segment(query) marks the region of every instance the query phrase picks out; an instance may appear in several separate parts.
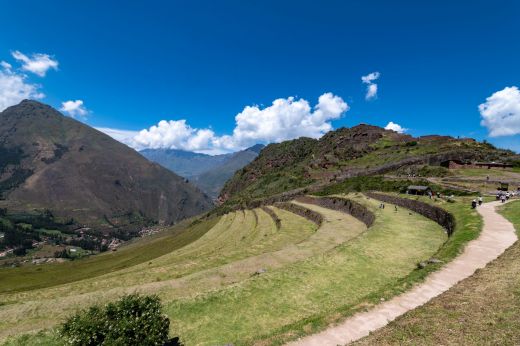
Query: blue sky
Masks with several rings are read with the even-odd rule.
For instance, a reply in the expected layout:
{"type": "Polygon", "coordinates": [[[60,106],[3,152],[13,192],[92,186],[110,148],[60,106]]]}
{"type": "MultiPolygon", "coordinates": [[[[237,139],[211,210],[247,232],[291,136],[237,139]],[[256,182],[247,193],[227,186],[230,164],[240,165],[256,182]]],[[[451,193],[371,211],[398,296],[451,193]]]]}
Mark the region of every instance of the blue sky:
{"type": "MultiPolygon", "coordinates": [[[[391,121],[407,129],[409,134],[422,135],[436,133],[485,139],[504,147],[520,150],[520,101],[514,88],[498,95],[487,107],[490,119],[487,128],[482,126],[478,106],[495,93],[520,84],[520,41],[518,37],[519,2],[514,0],[468,1],[149,1],[120,3],[103,1],[1,1],[0,60],[11,65],[9,73],[22,76],[24,83],[39,88],[32,96],[59,109],[65,101],[81,100],[88,113],[77,117],[95,127],[138,131],[167,120],[164,131],[148,131],[140,146],[168,146],[210,152],[232,150],[253,142],[286,139],[262,126],[267,120],[297,108],[303,122],[323,117],[322,122],[307,131],[296,121],[297,128],[283,129],[287,137],[305,134],[316,136],[327,129],[366,123],[385,126],[391,121]],[[43,77],[23,67],[24,61],[12,56],[17,51],[33,62],[42,53],[58,63],[57,70],[50,66],[43,77]],[[319,97],[327,92],[349,105],[316,114],[319,97]],[[377,71],[377,97],[366,100],[367,85],[360,78],[377,71]],[[307,100],[311,110],[300,110],[299,99],[307,100]],[[285,105],[269,108],[275,99],[285,99],[285,105]],[[234,117],[240,113],[243,121],[239,127],[234,117]],[[259,106],[245,113],[244,106],[259,106]],[[232,136],[237,126],[240,134],[232,136]],[[184,140],[174,138],[178,133],[184,140]]],[[[273,127],[288,121],[284,118],[273,127]]]]}

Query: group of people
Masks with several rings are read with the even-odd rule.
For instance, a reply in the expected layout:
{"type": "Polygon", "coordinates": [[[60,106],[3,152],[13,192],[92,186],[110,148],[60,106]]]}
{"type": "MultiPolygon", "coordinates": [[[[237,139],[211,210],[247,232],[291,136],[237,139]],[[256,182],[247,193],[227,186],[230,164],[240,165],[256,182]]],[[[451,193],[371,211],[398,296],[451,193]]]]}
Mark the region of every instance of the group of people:
{"type": "Polygon", "coordinates": [[[497,193],[496,198],[496,200],[500,200],[503,203],[505,203],[507,199],[508,200],[516,195],[515,191],[510,193],[509,191],[505,192],[501,191],[502,192],[497,193]]]}
{"type": "Polygon", "coordinates": [[[471,205],[474,210],[477,206],[481,206],[483,202],[483,200],[482,196],[479,196],[478,199],[473,199],[471,205]]]}
{"type": "MultiPolygon", "coordinates": [[[[379,206],[380,209],[385,209],[385,203],[381,202],[379,206]]],[[[394,205],[394,211],[397,212],[398,210],[397,205],[394,205]]]]}
{"type": "MultiPolygon", "coordinates": [[[[520,195],[520,192],[519,192],[499,191],[496,195],[496,200],[501,202],[504,203],[511,198],[516,197],[514,196],[520,195]]],[[[471,203],[471,205],[473,209],[477,207],[478,206],[482,205],[483,201],[483,197],[478,197],[478,199],[473,199],[471,203]]]]}

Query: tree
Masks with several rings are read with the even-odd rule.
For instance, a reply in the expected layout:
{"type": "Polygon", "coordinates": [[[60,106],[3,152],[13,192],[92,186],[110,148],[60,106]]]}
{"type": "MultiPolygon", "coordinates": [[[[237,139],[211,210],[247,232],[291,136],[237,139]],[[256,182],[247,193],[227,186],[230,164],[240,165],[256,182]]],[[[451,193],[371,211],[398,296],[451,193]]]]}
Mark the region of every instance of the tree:
{"type": "Polygon", "coordinates": [[[145,346],[162,345],[168,340],[169,318],[161,313],[161,306],[160,299],[156,296],[144,296],[133,294],[124,296],[117,301],[102,306],[96,305],[80,312],[67,319],[60,327],[59,334],[67,344],[77,346],[112,345],[141,345],[145,346]]]}

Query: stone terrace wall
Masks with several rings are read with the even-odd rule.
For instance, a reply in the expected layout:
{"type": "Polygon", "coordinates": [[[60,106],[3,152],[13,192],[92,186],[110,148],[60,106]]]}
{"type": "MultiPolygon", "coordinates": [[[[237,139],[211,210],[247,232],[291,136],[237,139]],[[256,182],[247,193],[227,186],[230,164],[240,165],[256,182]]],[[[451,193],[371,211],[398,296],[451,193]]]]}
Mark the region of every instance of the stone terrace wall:
{"type": "Polygon", "coordinates": [[[246,206],[246,207],[251,209],[256,208],[267,205],[273,205],[278,202],[286,202],[292,200],[296,197],[305,194],[306,189],[297,189],[279,194],[270,197],[249,201],[246,206]]]}
{"type": "Polygon", "coordinates": [[[301,206],[292,203],[286,202],[277,202],[273,205],[279,208],[284,209],[293,213],[301,216],[309,220],[319,226],[323,223],[323,216],[316,212],[301,206]]]}
{"type": "Polygon", "coordinates": [[[280,229],[281,225],[281,221],[280,219],[274,211],[266,206],[261,206],[261,209],[265,211],[266,213],[270,215],[270,216],[273,220],[276,226],[277,230],[280,229]]]}
{"type": "Polygon", "coordinates": [[[302,196],[304,197],[299,197],[295,200],[305,203],[310,203],[314,204],[330,209],[341,211],[347,213],[351,215],[362,222],[368,227],[372,226],[375,219],[375,215],[369,209],[362,205],[349,199],[336,197],[318,197],[302,196]]]}
{"type": "Polygon", "coordinates": [[[455,228],[455,219],[452,214],[439,207],[431,205],[427,203],[406,198],[374,192],[367,192],[366,195],[377,200],[409,209],[430,219],[438,223],[447,230],[448,236],[452,235],[455,228]]]}

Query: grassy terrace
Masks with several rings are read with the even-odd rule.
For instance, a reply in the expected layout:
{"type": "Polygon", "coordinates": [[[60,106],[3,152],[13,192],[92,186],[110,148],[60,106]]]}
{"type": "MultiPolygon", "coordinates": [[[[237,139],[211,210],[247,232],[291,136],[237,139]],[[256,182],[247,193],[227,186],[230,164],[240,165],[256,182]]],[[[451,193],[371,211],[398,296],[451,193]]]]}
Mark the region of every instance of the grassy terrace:
{"type": "MultiPolygon", "coordinates": [[[[472,276],[424,306],[410,312],[368,337],[355,344],[357,345],[463,345],[520,345],[520,245],[518,241],[496,260],[472,276]]],[[[520,201],[515,201],[501,207],[499,211],[512,222],[520,236],[520,201]]]]}
{"type": "MultiPolygon", "coordinates": [[[[457,217],[456,235],[449,239],[439,225],[415,213],[389,205],[383,210],[378,208],[379,203],[360,194],[350,194],[349,197],[367,206],[376,214],[376,221],[369,230],[359,221],[346,214],[313,205],[303,205],[322,214],[326,220],[319,229],[307,220],[286,211],[272,208],[282,220],[282,228],[277,231],[270,216],[261,209],[227,214],[193,242],[179,249],[107,274],[53,287],[1,293],[0,300],[5,304],[0,306],[0,340],[8,335],[50,328],[77,308],[97,301],[110,300],[126,292],[159,293],[165,304],[165,312],[171,317],[171,335],[179,335],[187,345],[242,344],[279,344],[289,339],[321,329],[334,322],[404,290],[437,267],[431,265],[419,270],[416,263],[435,257],[446,261],[455,256],[465,242],[477,235],[480,228],[479,217],[469,211],[465,202],[450,203],[438,202],[457,217]],[[254,275],[258,269],[264,269],[260,275],[254,275]]],[[[43,344],[59,345],[59,341],[48,332],[42,334],[19,336],[10,340],[8,344],[19,345],[43,344]]]]}
{"type": "MultiPolygon", "coordinates": [[[[408,198],[420,201],[441,207],[454,215],[456,222],[455,232],[439,250],[435,257],[445,262],[448,262],[462,252],[463,247],[471,240],[477,238],[482,228],[482,220],[477,211],[470,208],[471,202],[474,196],[460,197],[455,197],[453,204],[443,199],[430,199],[425,196],[414,196],[399,194],[400,197],[408,198]]],[[[428,267],[429,271],[438,269],[442,264],[439,264],[428,267]]]]}
{"type": "MultiPolygon", "coordinates": [[[[169,298],[199,293],[206,289],[212,289],[217,286],[217,281],[229,281],[236,278],[237,273],[232,273],[232,268],[222,267],[237,262],[244,268],[246,258],[253,258],[257,260],[248,265],[249,275],[266,264],[265,258],[255,258],[264,253],[271,253],[283,249],[292,244],[304,243],[308,237],[318,238],[322,233],[316,233],[316,226],[301,217],[280,209],[273,208],[283,222],[280,231],[276,230],[274,222],[266,212],[260,209],[241,211],[227,214],[221,218],[219,222],[201,237],[183,248],[157,258],[128,268],[95,278],[36,292],[22,292],[9,295],[12,300],[24,301],[37,295],[39,299],[48,299],[69,297],[103,290],[108,294],[110,289],[115,294],[129,289],[147,291],[167,291],[169,298]],[[217,273],[214,268],[225,268],[226,273],[217,273]],[[175,282],[175,289],[172,280],[182,281],[182,283],[175,282]],[[206,280],[204,286],[198,285],[206,280]],[[213,276],[223,276],[218,278],[213,276]]],[[[343,238],[339,238],[326,245],[332,247],[343,241],[343,238]]],[[[296,254],[291,251],[291,257],[296,254]]]]}
{"type": "MultiPolygon", "coordinates": [[[[265,264],[261,260],[248,263],[241,262],[244,258],[253,259],[260,254],[268,251],[287,249],[289,244],[304,243],[306,239],[319,236],[315,225],[303,218],[275,207],[275,211],[282,220],[282,229],[277,230],[273,220],[266,212],[260,209],[227,214],[215,223],[211,229],[183,248],[145,262],[139,262],[132,266],[104,275],[52,287],[12,292],[0,294],[0,301],[4,303],[0,308],[0,338],[13,333],[39,329],[52,326],[65,316],[80,307],[100,301],[113,299],[121,294],[137,291],[145,293],[159,293],[165,298],[194,295],[249,276],[265,264]],[[236,263],[240,270],[232,267],[236,263]]],[[[332,247],[346,239],[340,238],[320,245],[332,247]]],[[[299,258],[292,252],[286,257],[290,260],[299,258]]],[[[203,223],[195,225],[189,232],[199,229],[203,223]]],[[[140,250],[134,255],[139,256],[140,250]]]]}
{"type": "MultiPolygon", "coordinates": [[[[373,210],[378,215],[372,228],[352,240],[325,253],[265,274],[220,291],[214,292],[191,299],[182,299],[171,302],[167,307],[167,312],[173,319],[173,327],[189,345],[193,344],[210,345],[231,342],[236,345],[257,343],[276,344],[296,335],[308,333],[320,328],[354,310],[380,298],[379,292],[396,283],[414,269],[419,261],[429,258],[447,238],[441,227],[417,214],[409,215],[407,210],[378,209],[376,201],[366,199],[360,195],[355,198],[373,210]]],[[[340,221],[336,227],[352,227],[359,221],[351,219],[345,214],[316,206],[306,205],[311,209],[318,211],[325,217],[325,224],[340,221]]]]}
{"type": "Polygon", "coordinates": [[[139,241],[121,248],[116,252],[108,252],[82,260],[42,266],[28,266],[17,268],[6,268],[0,269],[0,298],[2,293],[24,291],[55,286],[94,277],[133,266],[153,259],[181,248],[199,238],[218,222],[218,217],[202,222],[192,227],[188,227],[184,224],[172,227],[169,231],[139,241]]]}

